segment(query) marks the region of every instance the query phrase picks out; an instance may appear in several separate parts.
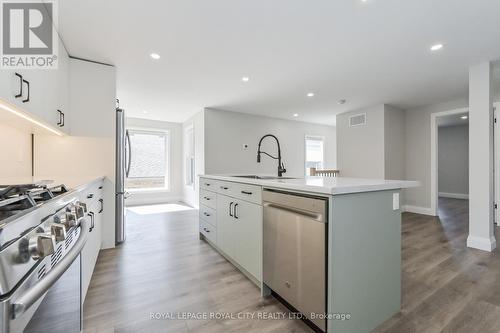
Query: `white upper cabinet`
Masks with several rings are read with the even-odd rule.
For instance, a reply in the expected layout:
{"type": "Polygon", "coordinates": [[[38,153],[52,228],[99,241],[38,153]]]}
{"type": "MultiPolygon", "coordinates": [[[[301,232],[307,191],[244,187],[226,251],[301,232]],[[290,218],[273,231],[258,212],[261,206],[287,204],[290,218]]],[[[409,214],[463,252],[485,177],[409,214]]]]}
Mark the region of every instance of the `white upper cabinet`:
{"type": "Polygon", "coordinates": [[[60,39],[58,39],[58,69],[34,69],[2,70],[0,77],[0,98],[27,113],[35,119],[44,123],[53,128],[69,134],[69,119],[70,115],[69,108],[69,57],[60,39]]]}

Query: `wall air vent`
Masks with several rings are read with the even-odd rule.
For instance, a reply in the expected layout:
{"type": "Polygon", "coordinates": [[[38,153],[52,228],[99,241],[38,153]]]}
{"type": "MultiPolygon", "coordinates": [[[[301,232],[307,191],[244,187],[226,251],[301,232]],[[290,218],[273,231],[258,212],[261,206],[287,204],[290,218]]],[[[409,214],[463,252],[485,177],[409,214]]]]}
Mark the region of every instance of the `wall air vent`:
{"type": "Polygon", "coordinates": [[[350,116],[349,119],[349,127],[363,126],[366,125],[366,113],[361,113],[363,114],[358,114],[350,116]]]}

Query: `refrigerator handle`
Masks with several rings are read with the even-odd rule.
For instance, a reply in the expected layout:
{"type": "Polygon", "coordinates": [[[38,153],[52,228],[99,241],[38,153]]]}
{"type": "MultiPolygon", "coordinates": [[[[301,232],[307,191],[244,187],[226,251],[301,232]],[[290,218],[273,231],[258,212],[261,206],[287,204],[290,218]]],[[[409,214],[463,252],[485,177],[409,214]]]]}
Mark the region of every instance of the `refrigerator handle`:
{"type": "Polygon", "coordinates": [[[131,160],[131,144],[130,139],[129,130],[126,130],[126,144],[128,147],[129,148],[125,150],[128,151],[127,161],[126,172],[126,177],[128,178],[130,170],[131,160]]]}

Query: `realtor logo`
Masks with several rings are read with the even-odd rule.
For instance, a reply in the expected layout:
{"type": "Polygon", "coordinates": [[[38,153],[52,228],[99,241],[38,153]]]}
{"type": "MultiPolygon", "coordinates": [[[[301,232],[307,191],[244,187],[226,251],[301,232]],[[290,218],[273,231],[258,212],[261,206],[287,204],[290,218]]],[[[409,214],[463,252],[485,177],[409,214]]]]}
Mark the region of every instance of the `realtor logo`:
{"type": "Polygon", "coordinates": [[[1,5],[2,30],[1,37],[1,67],[4,69],[15,69],[19,68],[30,69],[57,69],[57,56],[58,36],[54,26],[57,25],[56,7],[54,1],[33,0],[28,2],[24,1],[2,0],[1,5]]]}

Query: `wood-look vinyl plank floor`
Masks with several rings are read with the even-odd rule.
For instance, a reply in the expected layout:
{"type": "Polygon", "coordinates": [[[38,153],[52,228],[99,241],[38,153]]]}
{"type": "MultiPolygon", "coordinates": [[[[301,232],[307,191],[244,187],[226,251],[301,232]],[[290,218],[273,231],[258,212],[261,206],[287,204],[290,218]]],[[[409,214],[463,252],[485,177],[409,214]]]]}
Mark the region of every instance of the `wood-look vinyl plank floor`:
{"type": "MultiPolygon", "coordinates": [[[[211,318],[178,320],[170,319],[151,320],[150,315],[182,312],[221,313],[264,313],[289,312],[286,308],[273,298],[261,298],[259,289],[205,242],[198,239],[197,210],[179,212],[139,215],[129,211],[127,215],[127,240],[121,247],[101,251],[84,306],[84,331],[93,333],[128,332],[312,332],[302,321],[285,319],[275,320],[211,318]]],[[[497,252],[487,253],[465,247],[468,228],[468,201],[441,198],[439,204],[439,218],[409,213],[403,214],[402,231],[402,310],[377,328],[374,332],[500,332],[500,260],[497,252]]]]}

